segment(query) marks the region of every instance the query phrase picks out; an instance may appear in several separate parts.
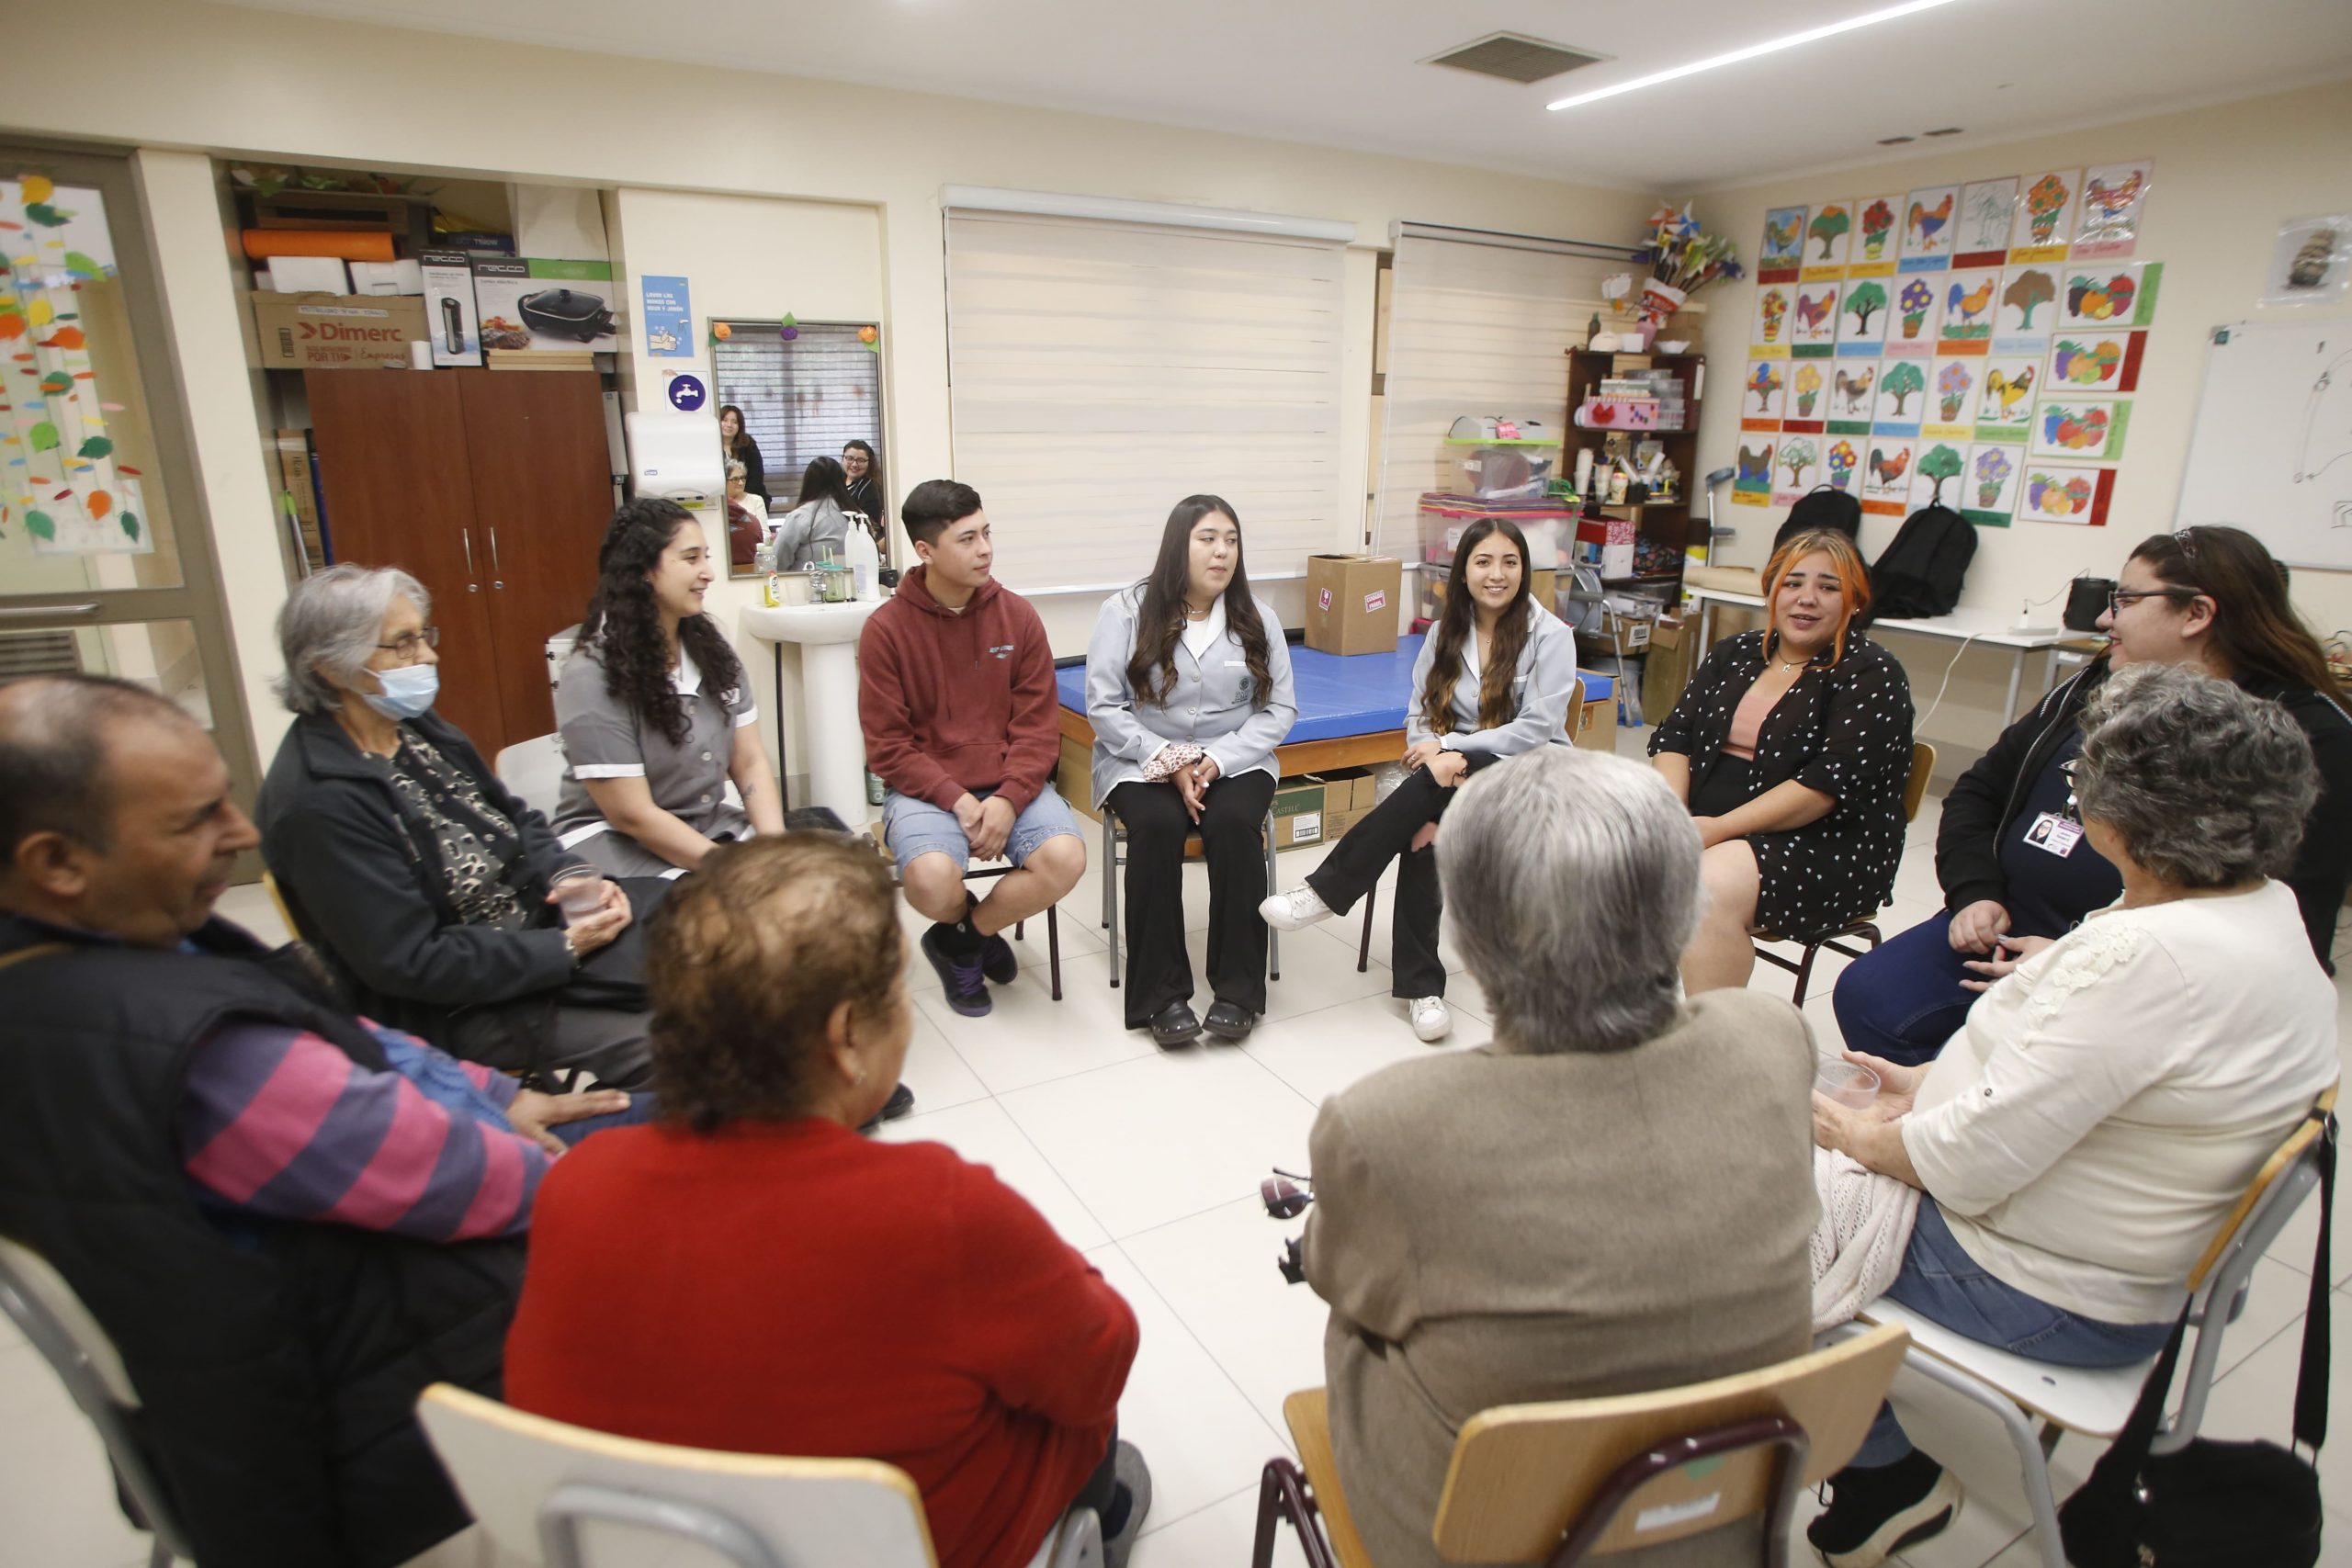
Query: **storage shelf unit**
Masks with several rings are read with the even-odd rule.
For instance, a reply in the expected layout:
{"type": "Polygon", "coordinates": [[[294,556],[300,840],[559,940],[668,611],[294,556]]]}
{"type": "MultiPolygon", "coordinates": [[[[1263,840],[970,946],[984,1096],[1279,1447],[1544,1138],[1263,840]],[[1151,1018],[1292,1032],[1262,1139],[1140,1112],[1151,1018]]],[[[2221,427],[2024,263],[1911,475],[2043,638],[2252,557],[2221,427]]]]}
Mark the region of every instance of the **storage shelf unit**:
{"type": "Polygon", "coordinates": [[[1599,393],[1602,380],[1628,371],[1654,368],[1669,370],[1684,386],[1684,416],[1681,429],[1625,432],[1639,440],[1657,440],[1680,476],[1679,493],[1671,499],[1651,501],[1638,508],[1623,505],[1601,507],[1604,514],[1636,517],[1638,540],[1636,553],[1664,552],[1658,569],[1608,580],[1611,584],[1679,587],[1682,573],[1682,551],[1706,525],[1702,510],[1694,518],[1695,488],[1702,483],[1698,472],[1697,440],[1705,360],[1702,355],[1660,355],[1571,349],[1567,351],[1569,423],[1560,472],[1573,477],[1579,449],[1591,449],[1598,468],[1606,437],[1615,432],[1583,428],[1573,423],[1575,411],[1599,393]]]}

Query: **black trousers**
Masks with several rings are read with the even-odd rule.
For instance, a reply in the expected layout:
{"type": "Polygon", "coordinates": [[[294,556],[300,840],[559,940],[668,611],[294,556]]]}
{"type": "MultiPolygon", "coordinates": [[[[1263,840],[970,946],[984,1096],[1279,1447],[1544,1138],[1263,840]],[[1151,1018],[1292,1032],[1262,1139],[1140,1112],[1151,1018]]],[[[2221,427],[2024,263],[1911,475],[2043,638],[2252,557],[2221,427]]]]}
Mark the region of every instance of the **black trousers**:
{"type": "MultiPolygon", "coordinates": [[[[1394,791],[1337,843],[1318,868],[1306,876],[1307,884],[1335,913],[1343,915],[1372,891],[1391,860],[1399,861],[1398,884],[1392,913],[1392,996],[1407,998],[1444,995],[1446,974],[1438,948],[1442,903],[1434,847],[1413,852],[1409,844],[1420,829],[1440,819],[1460,788],[1439,785],[1425,768],[1413,770],[1394,791]]],[[[1463,752],[1472,774],[1498,759],[1487,752],[1463,752]]]]}
{"type": "Polygon", "coordinates": [[[1267,773],[1252,773],[1216,779],[1204,792],[1201,820],[1194,829],[1174,784],[1132,781],[1114,787],[1106,802],[1127,829],[1124,917],[1126,941],[1125,1015],[1127,1028],[1145,1027],[1159,1011],[1193,997],[1193,977],[1185,946],[1182,880],[1185,838],[1195,829],[1202,837],[1209,883],[1210,908],[1206,959],[1212,996],[1258,1014],[1265,1010],[1267,931],[1256,907],[1267,893],[1261,835],[1276,781],[1267,773]]]}

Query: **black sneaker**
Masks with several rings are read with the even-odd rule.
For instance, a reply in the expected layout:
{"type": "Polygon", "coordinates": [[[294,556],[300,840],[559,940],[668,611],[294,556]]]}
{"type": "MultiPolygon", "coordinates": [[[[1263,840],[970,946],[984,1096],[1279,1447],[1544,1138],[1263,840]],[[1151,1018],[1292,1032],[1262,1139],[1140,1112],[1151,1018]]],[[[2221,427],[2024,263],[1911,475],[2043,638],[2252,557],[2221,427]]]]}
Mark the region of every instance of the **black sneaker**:
{"type": "Polygon", "coordinates": [[[1009,942],[1001,933],[984,937],[979,962],[986,980],[1001,986],[1012,984],[1018,978],[1019,969],[1018,960],[1009,942]]]}
{"type": "Polygon", "coordinates": [[[859,1129],[862,1134],[871,1134],[886,1122],[895,1121],[911,1112],[915,1104],[915,1098],[911,1090],[902,1082],[896,1085],[885,1106],[868,1122],[859,1129]]]}
{"type": "Polygon", "coordinates": [[[1941,1533],[1956,1517],[1962,1496],[1957,1484],[1937,1461],[1916,1450],[1893,1465],[1871,1468],[1850,1466],[1831,1476],[1829,1507],[1807,1525],[1806,1539],[1828,1568],[1876,1568],[1898,1551],[1941,1533]]]}
{"type": "Polygon", "coordinates": [[[956,1012],[967,1017],[986,1016],[992,1010],[992,1000],[988,990],[979,956],[962,959],[950,955],[939,939],[939,928],[935,925],[919,939],[919,947],[942,979],[946,1002],[956,1012]]]}
{"type": "Polygon", "coordinates": [[[1238,1043],[1246,1041],[1257,1022],[1256,1015],[1238,1004],[1219,998],[1213,1004],[1204,1021],[1204,1027],[1208,1033],[1227,1043],[1238,1043]]]}

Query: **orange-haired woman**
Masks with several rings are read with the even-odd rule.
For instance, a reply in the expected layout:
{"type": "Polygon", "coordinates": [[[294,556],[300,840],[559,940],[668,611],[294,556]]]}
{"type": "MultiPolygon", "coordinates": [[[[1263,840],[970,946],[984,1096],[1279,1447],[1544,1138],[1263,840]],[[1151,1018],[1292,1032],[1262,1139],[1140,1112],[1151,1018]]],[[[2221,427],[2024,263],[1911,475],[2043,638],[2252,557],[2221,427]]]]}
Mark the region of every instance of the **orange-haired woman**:
{"type": "Polygon", "coordinates": [[[1870,603],[1867,571],[1850,538],[1826,530],[1798,535],[1775,551],[1763,574],[1770,626],[1726,640],[1712,649],[1649,745],[1655,768],[1687,803],[1702,835],[1706,911],[1682,963],[1687,991],[1745,986],[1753,966],[1752,931],[1810,931],[1871,915],[1888,898],[1904,842],[1903,795],[1910,767],[1914,711],[1906,677],[1900,664],[1852,623],[1870,603]]]}

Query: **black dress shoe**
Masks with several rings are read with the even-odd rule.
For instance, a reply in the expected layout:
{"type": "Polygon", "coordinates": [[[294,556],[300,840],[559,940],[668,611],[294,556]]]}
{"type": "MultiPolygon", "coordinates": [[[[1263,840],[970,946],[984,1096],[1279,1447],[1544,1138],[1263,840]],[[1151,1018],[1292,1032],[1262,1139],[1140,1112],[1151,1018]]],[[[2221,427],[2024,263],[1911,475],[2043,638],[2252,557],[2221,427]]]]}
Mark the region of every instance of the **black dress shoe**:
{"type": "Polygon", "coordinates": [[[894,1121],[910,1113],[914,1108],[915,1099],[911,1090],[902,1082],[895,1086],[889,1098],[880,1111],[859,1129],[861,1133],[871,1134],[886,1122],[894,1121]]]}
{"type": "Polygon", "coordinates": [[[1213,1005],[1206,1016],[1204,1026],[1208,1033],[1228,1043],[1238,1043],[1246,1040],[1254,1028],[1257,1017],[1247,1010],[1227,1000],[1218,999],[1213,1005]]]}
{"type": "Polygon", "coordinates": [[[1187,1002],[1180,1000],[1163,1010],[1151,1020],[1149,1026],[1155,1043],[1163,1049],[1171,1049],[1191,1043],[1198,1038],[1202,1029],[1202,1024],[1187,1002]]]}

